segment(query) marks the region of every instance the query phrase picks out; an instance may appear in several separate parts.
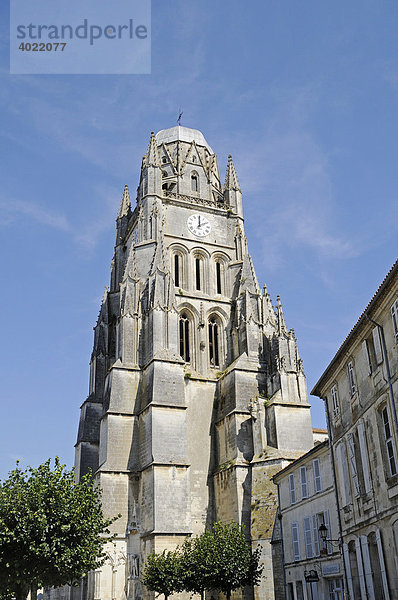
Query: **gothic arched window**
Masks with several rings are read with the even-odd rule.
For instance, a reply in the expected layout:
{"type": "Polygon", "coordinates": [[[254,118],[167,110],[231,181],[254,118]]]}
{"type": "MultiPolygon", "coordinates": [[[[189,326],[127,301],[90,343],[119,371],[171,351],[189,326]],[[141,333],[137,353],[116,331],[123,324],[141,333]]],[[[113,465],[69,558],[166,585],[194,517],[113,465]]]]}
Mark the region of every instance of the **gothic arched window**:
{"type": "Polygon", "coordinates": [[[175,254],[174,257],[174,282],[175,286],[179,287],[180,285],[181,273],[180,274],[181,268],[181,258],[179,254],[175,254]]]}
{"type": "Polygon", "coordinates": [[[216,286],[217,294],[221,294],[222,292],[221,273],[221,264],[218,260],[215,264],[216,268],[216,286]]]}
{"type": "Polygon", "coordinates": [[[199,176],[195,173],[191,175],[191,190],[195,192],[198,192],[199,188],[198,177],[199,176]]]}
{"type": "Polygon", "coordinates": [[[195,257],[195,284],[196,290],[201,290],[202,288],[202,259],[197,257],[196,259],[195,257]]]}
{"type": "Polygon", "coordinates": [[[186,313],[181,313],[179,321],[179,331],[180,353],[181,356],[185,362],[190,362],[190,326],[189,319],[186,313]]]}
{"type": "Polygon", "coordinates": [[[219,367],[219,327],[218,323],[214,317],[211,317],[209,321],[208,327],[209,343],[209,356],[210,366],[215,367],[219,367]]]}

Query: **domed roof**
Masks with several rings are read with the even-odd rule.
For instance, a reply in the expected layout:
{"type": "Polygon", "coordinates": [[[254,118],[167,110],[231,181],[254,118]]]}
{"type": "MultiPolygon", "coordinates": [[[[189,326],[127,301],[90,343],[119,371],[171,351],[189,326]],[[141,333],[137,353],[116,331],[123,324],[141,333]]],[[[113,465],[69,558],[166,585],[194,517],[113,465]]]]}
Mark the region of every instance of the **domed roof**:
{"type": "Polygon", "coordinates": [[[190,143],[193,141],[195,141],[197,145],[206,147],[211,154],[213,154],[213,151],[207,142],[203,134],[198,130],[185,127],[178,125],[177,126],[159,131],[156,135],[157,146],[163,143],[170,143],[177,140],[190,143]]]}

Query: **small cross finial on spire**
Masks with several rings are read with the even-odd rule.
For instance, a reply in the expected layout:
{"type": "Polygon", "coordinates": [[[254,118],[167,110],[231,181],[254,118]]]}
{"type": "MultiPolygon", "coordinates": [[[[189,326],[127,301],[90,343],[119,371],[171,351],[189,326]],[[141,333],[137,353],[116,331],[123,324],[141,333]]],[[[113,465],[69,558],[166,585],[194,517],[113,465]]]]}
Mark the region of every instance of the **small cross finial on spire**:
{"type": "Polygon", "coordinates": [[[183,113],[182,108],[181,110],[181,106],[179,109],[179,113],[177,121],[179,126],[181,126],[181,120],[183,113]]]}

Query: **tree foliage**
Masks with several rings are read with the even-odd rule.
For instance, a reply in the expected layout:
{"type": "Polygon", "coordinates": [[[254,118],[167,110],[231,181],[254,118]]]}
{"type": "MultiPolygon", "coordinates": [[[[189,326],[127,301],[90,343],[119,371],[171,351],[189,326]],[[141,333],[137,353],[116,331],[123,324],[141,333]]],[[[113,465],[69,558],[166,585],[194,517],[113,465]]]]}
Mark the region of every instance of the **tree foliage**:
{"type": "Polygon", "coordinates": [[[244,533],[244,526],[236,523],[223,524],[217,521],[213,526],[213,542],[211,556],[211,568],[212,574],[211,589],[216,589],[224,593],[229,600],[232,591],[250,585],[258,585],[260,580],[263,567],[259,565],[261,550],[259,549],[252,552],[244,533]]]}
{"type": "Polygon", "coordinates": [[[205,590],[217,590],[224,593],[229,600],[232,591],[247,586],[258,585],[260,580],[263,567],[258,566],[261,552],[258,548],[253,553],[244,535],[244,527],[236,523],[224,524],[218,522],[213,525],[213,531],[206,531],[201,535],[194,538],[186,538],[182,547],[173,552],[152,553],[148,558],[144,572],[143,583],[151,590],[164,594],[166,598],[173,593],[184,590],[189,592],[198,593],[203,597],[205,590]]]}
{"type": "Polygon", "coordinates": [[[212,532],[205,530],[202,535],[192,538],[186,538],[181,549],[181,567],[183,578],[184,589],[187,591],[200,594],[203,599],[204,591],[212,588],[213,580],[213,572],[214,568],[213,564],[212,555],[214,541],[214,537],[212,532]]]}
{"type": "Polygon", "coordinates": [[[77,583],[85,573],[96,568],[104,562],[103,546],[111,537],[108,527],[117,517],[105,520],[101,506],[101,491],[93,482],[90,474],[84,476],[77,484],[73,471],[68,471],[56,458],[52,469],[50,459],[36,468],[20,469],[18,465],[0,485],[0,592],[3,598],[13,597],[24,598],[31,586],[56,586],[77,583]]]}
{"type": "Polygon", "coordinates": [[[184,590],[182,578],[181,563],[181,556],[178,550],[174,551],[164,551],[161,553],[151,553],[147,559],[143,576],[143,582],[149,590],[164,594],[166,600],[172,593],[184,590]]]}

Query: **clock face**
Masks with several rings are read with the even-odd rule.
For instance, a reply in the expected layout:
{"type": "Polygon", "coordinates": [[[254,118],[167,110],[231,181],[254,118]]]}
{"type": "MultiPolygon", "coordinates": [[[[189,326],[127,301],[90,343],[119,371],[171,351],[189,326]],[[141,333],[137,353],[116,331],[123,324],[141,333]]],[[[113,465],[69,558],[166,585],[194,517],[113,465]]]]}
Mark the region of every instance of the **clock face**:
{"type": "Polygon", "coordinates": [[[204,237],[208,235],[211,230],[211,226],[207,218],[201,215],[197,214],[193,214],[188,218],[187,223],[188,228],[190,232],[199,237],[204,237]]]}

